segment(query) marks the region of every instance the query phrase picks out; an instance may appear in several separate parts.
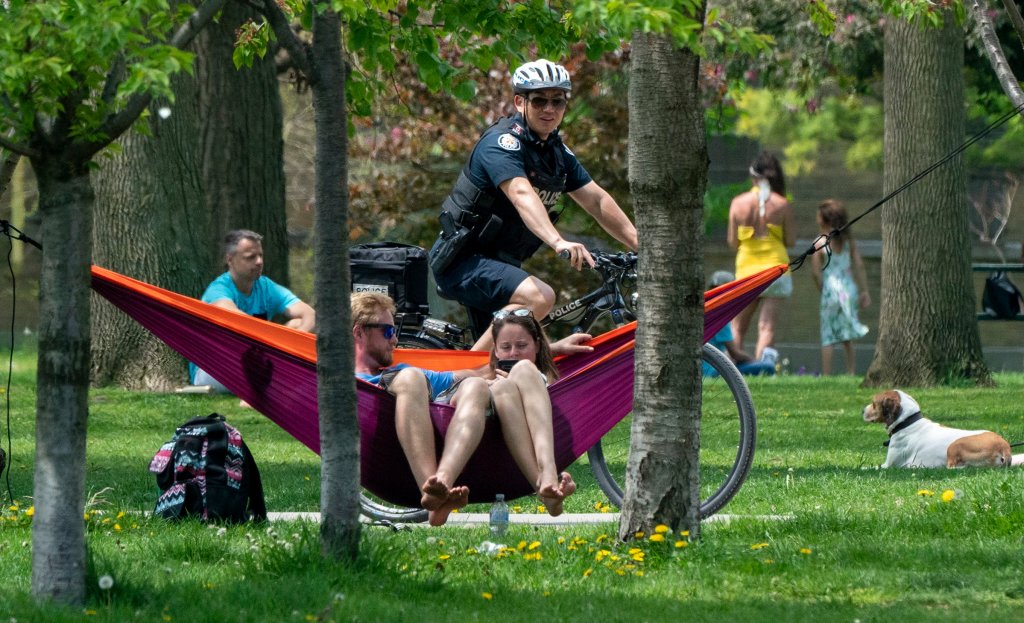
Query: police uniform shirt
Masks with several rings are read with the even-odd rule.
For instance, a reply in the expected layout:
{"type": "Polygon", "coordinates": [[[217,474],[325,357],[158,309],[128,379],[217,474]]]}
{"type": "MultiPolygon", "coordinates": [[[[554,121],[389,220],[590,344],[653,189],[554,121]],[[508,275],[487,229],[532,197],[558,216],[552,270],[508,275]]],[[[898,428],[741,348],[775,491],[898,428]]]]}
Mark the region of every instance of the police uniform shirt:
{"type": "MultiPolygon", "coordinates": [[[[503,182],[518,177],[529,178],[526,170],[523,153],[524,149],[538,150],[548,172],[556,169],[554,147],[564,150],[563,156],[566,172],[565,192],[572,192],[588,184],[593,179],[570,150],[560,142],[557,128],[542,145],[520,114],[516,114],[508,131],[494,131],[485,133],[473,151],[467,167],[467,175],[474,185],[501,200],[509,201],[503,192],[494,192],[503,182]]],[[[549,210],[559,197],[540,197],[549,210]]]]}

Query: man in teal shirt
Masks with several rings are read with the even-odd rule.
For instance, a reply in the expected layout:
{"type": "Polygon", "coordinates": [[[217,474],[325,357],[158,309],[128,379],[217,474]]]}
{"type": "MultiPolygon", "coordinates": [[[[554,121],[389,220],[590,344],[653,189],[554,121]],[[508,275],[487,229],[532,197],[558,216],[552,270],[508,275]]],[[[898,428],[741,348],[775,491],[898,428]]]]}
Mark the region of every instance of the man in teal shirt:
{"type": "MultiPolygon", "coordinates": [[[[283,315],[287,318],[285,326],[308,332],[315,328],[315,311],[289,290],[262,274],[263,264],[262,236],[250,230],[232,230],[224,238],[224,253],[228,271],[222,274],[209,284],[202,297],[203,302],[266,320],[273,320],[274,316],[283,315]]],[[[193,385],[206,385],[219,392],[229,392],[226,388],[209,374],[190,363],[190,378],[193,385]]]]}

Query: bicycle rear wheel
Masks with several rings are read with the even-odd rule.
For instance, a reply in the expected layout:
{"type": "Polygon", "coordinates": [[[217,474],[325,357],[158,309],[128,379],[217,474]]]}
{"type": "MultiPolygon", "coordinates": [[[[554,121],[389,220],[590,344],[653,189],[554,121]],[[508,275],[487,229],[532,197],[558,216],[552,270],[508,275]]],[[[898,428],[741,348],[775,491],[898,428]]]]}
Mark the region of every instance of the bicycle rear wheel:
{"type": "MultiPolygon", "coordinates": [[[[756,437],[756,416],[751,394],[741,374],[729,358],[716,348],[705,343],[701,359],[716,372],[702,376],[702,395],[700,441],[700,481],[701,517],[708,517],[719,511],[736,495],[749,473],[754,456],[756,437]]],[[[630,440],[630,421],[627,417],[588,451],[588,459],[596,480],[613,505],[621,508],[630,440]]]]}
{"type": "MultiPolygon", "coordinates": [[[[427,520],[428,512],[421,508],[410,508],[393,505],[365,490],[360,495],[360,505],[362,514],[371,519],[396,523],[421,523],[427,520]]],[[[398,348],[443,349],[444,345],[440,341],[428,336],[419,335],[404,330],[399,336],[398,348]]]]}

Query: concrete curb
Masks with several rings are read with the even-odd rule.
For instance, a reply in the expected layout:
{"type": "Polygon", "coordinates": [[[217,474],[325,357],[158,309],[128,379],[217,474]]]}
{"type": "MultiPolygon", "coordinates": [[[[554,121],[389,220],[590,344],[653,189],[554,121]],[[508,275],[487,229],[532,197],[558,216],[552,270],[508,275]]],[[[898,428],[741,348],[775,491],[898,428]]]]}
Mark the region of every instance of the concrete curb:
{"type": "MultiPolygon", "coordinates": [[[[510,514],[509,518],[510,524],[555,527],[577,525],[595,525],[619,523],[620,513],[589,513],[573,514],[567,513],[557,517],[539,514],[510,514]]],[[[730,523],[734,521],[783,521],[795,519],[794,515],[738,515],[718,514],[703,520],[707,523],[730,523]]],[[[487,526],[490,520],[487,513],[451,513],[447,525],[452,526],[472,527],[487,526]]],[[[320,512],[270,512],[267,517],[272,521],[293,521],[300,520],[318,523],[320,519],[320,512]]],[[[413,527],[430,527],[425,523],[410,523],[402,525],[413,527]]],[[[374,522],[368,518],[361,516],[363,522],[369,524],[374,522]]]]}

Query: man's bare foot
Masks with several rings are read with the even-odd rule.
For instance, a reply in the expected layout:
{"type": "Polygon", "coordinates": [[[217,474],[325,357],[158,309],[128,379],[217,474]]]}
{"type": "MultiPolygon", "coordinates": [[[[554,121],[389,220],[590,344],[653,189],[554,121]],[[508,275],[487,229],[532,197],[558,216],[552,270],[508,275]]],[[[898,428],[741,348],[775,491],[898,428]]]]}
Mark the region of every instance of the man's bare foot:
{"type": "Polygon", "coordinates": [[[446,500],[439,507],[428,512],[428,521],[431,526],[439,526],[444,524],[452,511],[468,505],[469,488],[464,486],[455,486],[450,489],[446,500]]]}
{"type": "Polygon", "coordinates": [[[546,485],[539,488],[538,493],[538,497],[550,516],[560,516],[564,511],[564,502],[565,498],[571,495],[576,491],[577,487],[571,476],[568,472],[562,472],[558,485],[546,485]]]}
{"type": "Polygon", "coordinates": [[[434,511],[441,507],[447,500],[450,494],[449,487],[441,481],[435,475],[428,478],[421,488],[423,495],[421,498],[421,506],[428,511],[434,511]]]}

